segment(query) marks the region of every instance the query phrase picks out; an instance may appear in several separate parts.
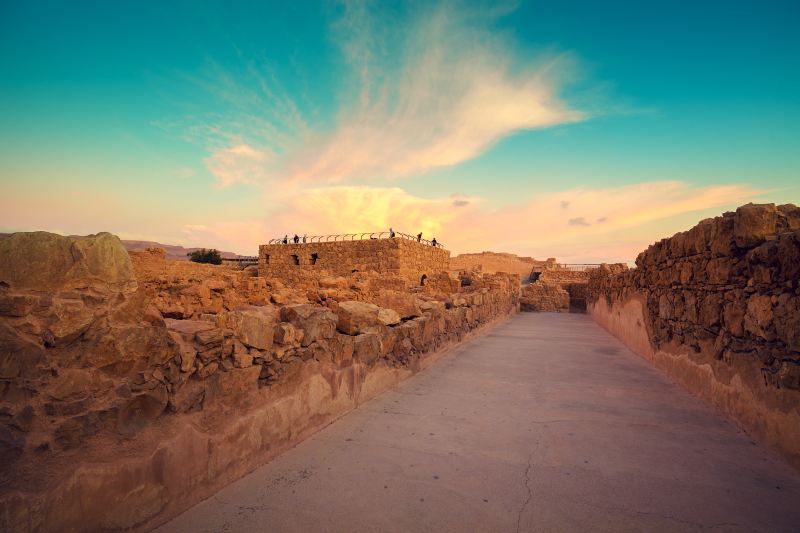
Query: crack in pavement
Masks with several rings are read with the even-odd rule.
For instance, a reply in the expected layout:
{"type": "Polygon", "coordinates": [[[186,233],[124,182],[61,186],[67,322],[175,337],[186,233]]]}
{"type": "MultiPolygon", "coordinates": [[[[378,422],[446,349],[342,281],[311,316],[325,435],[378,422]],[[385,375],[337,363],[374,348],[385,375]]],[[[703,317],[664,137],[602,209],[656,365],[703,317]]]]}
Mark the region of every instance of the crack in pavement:
{"type": "Polygon", "coordinates": [[[520,509],[518,513],[516,529],[516,532],[519,533],[520,529],[522,515],[528,505],[532,499],[532,491],[529,483],[531,478],[529,476],[531,468],[531,463],[533,454],[531,454],[528,459],[527,466],[525,470],[524,479],[524,484],[528,494],[527,498],[520,509]]]}

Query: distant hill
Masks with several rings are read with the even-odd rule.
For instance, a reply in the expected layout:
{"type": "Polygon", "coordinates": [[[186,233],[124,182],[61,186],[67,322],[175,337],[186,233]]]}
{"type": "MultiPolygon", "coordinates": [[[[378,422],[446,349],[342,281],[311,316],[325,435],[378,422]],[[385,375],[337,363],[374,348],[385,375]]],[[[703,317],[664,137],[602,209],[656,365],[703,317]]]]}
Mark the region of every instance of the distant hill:
{"type": "MultiPolygon", "coordinates": [[[[187,254],[202,249],[197,247],[190,248],[174,245],[169,245],[151,241],[125,240],[120,240],[128,251],[142,251],[148,248],[161,248],[165,249],[167,259],[174,260],[188,260],[187,254]]],[[[227,259],[231,259],[243,257],[232,252],[220,251],[222,258],[227,259]]]]}

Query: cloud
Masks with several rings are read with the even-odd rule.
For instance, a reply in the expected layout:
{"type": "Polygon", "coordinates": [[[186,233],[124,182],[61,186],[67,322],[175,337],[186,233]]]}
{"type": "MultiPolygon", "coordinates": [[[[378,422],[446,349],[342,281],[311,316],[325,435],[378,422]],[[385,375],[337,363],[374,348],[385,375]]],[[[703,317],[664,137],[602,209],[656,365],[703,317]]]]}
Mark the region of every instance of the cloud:
{"type": "Polygon", "coordinates": [[[563,199],[560,203],[562,209],[565,209],[569,207],[570,203],[570,201],[563,201],[563,199]]]}
{"type": "Polygon", "coordinates": [[[568,220],[568,225],[573,226],[590,226],[590,223],[586,221],[587,220],[583,217],[577,217],[568,220]]]}
{"type": "Polygon", "coordinates": [[[247,184],[254,184],[261,183],[266,176],[265,167],[272,158],[270,154],[263,150],[259,150],[245,143],[217,151],[212,155],[204,160],[209,171],[218,178],[219,185],[223,187],[238,183],[247,184]]]}
{"type": "Polygon", "coordinates": [[[455,207],[463,207],[468,206],[470,202],[467,200],[453,200],[451,204],[455,207]]]}
{"type": "Polygon", "coordinates": [[[341,101],[332,124],[310,123],[297,101],[282,90],[276,79],[252,65],[237,77],[215,65],[200,84],[230,106],[229,116],[195,128],[211,152],[204,162],[221,186],[270,182],[341,183],[353,180],[391,179],[424,174],[434,169],[456,165],[481,155],[499,140],[518,131],[546,127],[583,120],[586,115],[569,107],[560,97],[561,88],[574,69],[574,60],[564,53],[522,57],[514,53],[510,44],[487,29],[492,15],[450,6],[420,7],[406,24],[392,23],[360,3],[348,2],[333,34],[349,67],[338,89],[341,101]]]}

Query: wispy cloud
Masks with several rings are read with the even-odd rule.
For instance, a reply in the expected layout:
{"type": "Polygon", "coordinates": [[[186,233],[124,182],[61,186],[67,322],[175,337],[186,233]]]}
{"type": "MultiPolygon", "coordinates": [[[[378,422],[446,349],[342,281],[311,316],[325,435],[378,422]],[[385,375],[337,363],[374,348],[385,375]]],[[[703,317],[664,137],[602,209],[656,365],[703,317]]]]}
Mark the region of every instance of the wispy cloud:
{"type": "Polygon", "coordinates": [[[568,220],[568,225],[573,226],[590,226],[591,224],[583,217],[575,217],[577,218],[572,218],[568,220]]]}
{"type": "Polygon", "coordinates": [[[495,32],[490,32],[491,13],[444,7],[419,8],[405,25],[392,24],[359,2],[348,2],[333,32],[348,66],[335,90],[339,93],[339,105],[330,124],[310,122],[295,99],[287,94],[275,77],[252,64],[237,76],[215,65],[198,83],[229,106],[229,116],[215,116],[208,124],[195,126],[210,152],[205,164],[222,186],[244,183],[290,182],[335,184],[355,180],[390,179],[424,174],[433,169],[455,165],[481,155],[500,139],[519,131],[584,120],[585,114],[572,108],[559,97],[563,84],[575,67],[567,54],[545,54],[523,58],[495,32]]]}

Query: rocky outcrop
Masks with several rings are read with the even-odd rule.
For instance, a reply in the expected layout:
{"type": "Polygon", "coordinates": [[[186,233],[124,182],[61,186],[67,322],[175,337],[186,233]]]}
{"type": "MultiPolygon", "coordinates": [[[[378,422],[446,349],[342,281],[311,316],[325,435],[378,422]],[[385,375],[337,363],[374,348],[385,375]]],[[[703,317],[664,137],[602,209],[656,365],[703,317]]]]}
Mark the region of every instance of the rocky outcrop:
{"type": "Polygon", "coordinates": [[[703,221],[692,229],[656,243],[640,254],[635,269],[601,267],[590,274],[588,298],[590,312],[598,321],[695,393],[703,397],[736,420],[744,429],[783,453],[796,465],[800,466],[800,274],[800,209],[793,205],[749,204],[731,213],[703,221]]]}
{"type": "Polygon", "coordinates": [[[130,259],[126,251],[121,246],[118,238],[108,233],[102,233],[86,237],[66,237],[46,232],[14,233],[0,240],[0,281],[13,291],[26,291],[53,293],[89,289],[105,294],[113,292],[130,292],[137,288],[130,259]]]}
{"type": "Polygon", "coordinates": [[[78,447],[87,439],[103,431],[123,436],[133,435],[150,419],[157,418],[166,406],[167,390],[163,383],[146,384],[137,380],[141,374],[170,360],[175,355],[175,346],[159,314],[148,307],[137,287],[129,257],[117,238],[107,233],[78,238],[69,238],[42,232],[15,234],[0,240],[0,406],[0,420],[8,421],[7,431],[13,435],[10,460],[2,461],[2,473],[12,472],[23,453],[69,450],[78,447]]]}

